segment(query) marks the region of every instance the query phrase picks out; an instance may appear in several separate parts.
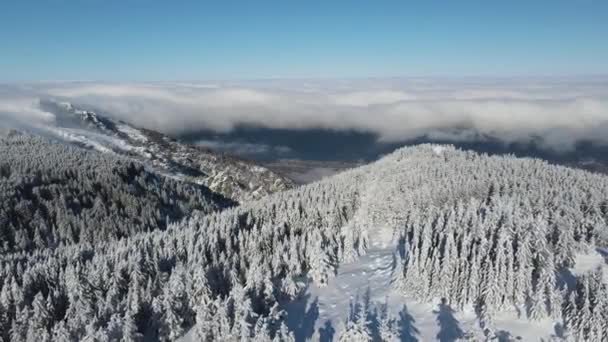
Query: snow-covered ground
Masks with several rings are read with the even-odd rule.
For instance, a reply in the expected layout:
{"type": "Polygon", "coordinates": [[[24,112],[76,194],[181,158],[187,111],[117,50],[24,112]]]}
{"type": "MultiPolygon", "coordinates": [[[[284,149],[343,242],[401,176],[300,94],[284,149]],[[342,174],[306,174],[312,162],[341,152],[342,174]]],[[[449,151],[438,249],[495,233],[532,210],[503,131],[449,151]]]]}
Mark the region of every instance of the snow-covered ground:
{"type": "Polygon", "coordinates": [[[434,145],[432,148],[434,153],[438,155],[441,155],[447,147],[439,145],[434,145]]]}
{"type": "Polygon", "coordinates": [[[595,270],[598,266],[603,268],[604,281],[608,284],[608,248],[598,248],[587,253],[581,253],[576,255],[575,260],[575,266],[571,270],[572,274],[576,276],[595,270]]]}
{"type": "MultiPolygon", "coordinates": [[[[300,298],[288,304],[283,308],[287,313],[286,322],[290,330],[294,332],[297,341],[337,341],[348,317],[357,311],[358,304],[368,306],[369,328],[375,340],[379,340],[378,334],[379,321],[382,310],[387,310],[396,320],[399,333],[402,341],[453,341],[462,340],[468,337],[472,341],[482,341],[484,336],[474,310],[470,308],[458,312],[438,298],[429,303],[422,302],[394,289],[392,282],[392,274],[396,265],[395,248],[384,241],[389,234],[381,229],[375,234],[370,234],[372,239],[370,248],[367,253],[354,262],[341,265],[336,276],[330,280],[327,286],[321,287],[311,284],[300,298]]],[[[493,321],[494,341],[559,341],[563,331],[560,323],[548,319],[536,322],[517,317],[516,310],[495,313],[493,321]]],[[[571,271],[573,275],[581,274],[600,266],[608,273],[608,249],[599,248],[591,253],[577,255],[575,267],[571,271]]],[[[197,341],[192,330],[181,339],[182,342],[197,341]]]]}
{"type": "MultiPolygon", "coordinates": [[[[438,299],[431,303],[422,303],[404,293],[397,292],[392,285],[392,273],[396,263],[393,254],[395,249],[372,240],[372,245],[367,254],[352,263],[341,265],[335,278],[331,279],[326,287],[310,286],[302,297],[286,306],[288,327],[295,332],[297,341],[335,341],[344,327],[348,315],[352,313],[355,303],[369,305],[370,331],[378,339],[378,322],[381,310],[386,308],[391,315],[396,318],[402,341],[453,341],[466,335],[483,337],[483,334],[473,310],[456,311],[438,299]]],[[[494,321],[494,330],[501,339],[507,341],[506,337],[518,338],[524,341],[535,341],[546,340],[555,335],[554,322],[547,320],[539,322],[531,322],[525,319],[519,319],[514,311],[497,314],[494,321]]],[[[384,236],[387,234],[379,234],[375,236],[384,236]]]]}
{"type": "Polygon", "coordinates": [[[112,153],[112,150],[104,145],[106,144],[101,143],[95,139],[91,139],[85,130],[72,129],[62,128],[58,128],[49,126],[47,127],[42,127],[41,130],[57,138],[67,141],[80,144],[88,147],[103,153],[112,153]]]}
{"type": "MultiPolygon", "coordinates": [[[[320,333],[326,336],[333,336],[341,330],[350,311],[351,304],[361,301],[368,301],[372,303],[385,303],[387,295],[391,295],[391,276],[393,265],[393,255],[391,249],[374,249],[354,263],[346,264],[340,267],[338,275],[329,282],[328,286],[324,287],[311,286],[302,298],[286,306],[287,316],[287,324],[301,341],[320,333]]],[[[395,300],[390,300],[390,304],[395,304],[395,300]]]]}
{"type": "MultiPolygon", "coordinates": [[[[312,284],[300,298],[288,304],[284,308],[287,314],[286,323],[296,337],[296,341],[337,341],[348,317],[357,309],[357,305],[364,305],[368,307],[369,328],[375,340],[379,340],[378,335],[379,321],[382,310],[387,310],[396,320],[400,336],[402,341],[455,341],[468,336],[473,341],[483,340],[483,333],[476,316],[472,308],[461,311],[454,310],[447,304],[438,299],[430,303],[424,303],[394,289],[392,282],[392,275],[396,264],[394,244],[386,242],[387,237],[391,235],[386,229],[379,229],[374,234],[370,234],[370,248],[366,254],[354,262],[341,265],[336,276],[324,288],[312,284]]],[[[515,311],[506,311],[495,314],[493,327],[497,341],[510,341],[514,340],[529,341],[558,341],[561,333],[561,324],[548,320],[535,322],[522,318],[518,318],[515,311]]],[[[572,274],[578,275],[602,266],[608,275],[608,248],[599,248],[589,253],[577,255],[572,274]]],[[[195,341],[193,330],[182,338],[182,342],[195,341]]]]}
{"type": "Polygon", "coordinates": [[[117,126],[117,129],[128,136],[132,139],[140,142],[144,142],[144,143],[148,141],[147,137],[138,130],[128,125],[123,124],[117,126]]]}
{"type": "MultiPolygon", "coordinates": [[[[461,340],[468,336],[471,341],[483,340],[483,333],[473,309],[456,311],[438,298],[430,303],[424,303],[395,290],[392,285],[392,275],[396,262],[394,256],[395,248],[386,245],[382,239],[386,234],[379,232],[377,241],[372,240],[369,252],[354,262],[341,265],[336,276],[324,288],[312,284],[299,299],[292,302],[284,307],[287,314],[286,323],[296,337],[296,341],[337,341],[348,317],[356,309],[356,305],[367,305],[371,314],[368,317],[370,330],[375,340],[379,340],[378,333],[380,314],[385,308],[396,320],[401,341],[454,341],[461,340]]],[[[495,315],[493,328],[498,341],[543,341],[553,340],[560,331],[560,325],[550,320],[534,322],[518,317],[515,311],[505,311],[495,315]]],[[[182,338],[181,342],[196,341],[193,329],[182,338]]]]}

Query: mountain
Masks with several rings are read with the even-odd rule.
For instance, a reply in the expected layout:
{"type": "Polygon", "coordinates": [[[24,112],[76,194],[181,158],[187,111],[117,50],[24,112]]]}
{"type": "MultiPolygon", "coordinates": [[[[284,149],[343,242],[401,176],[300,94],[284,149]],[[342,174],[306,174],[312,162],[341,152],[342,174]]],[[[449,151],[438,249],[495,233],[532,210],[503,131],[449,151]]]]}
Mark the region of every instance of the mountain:
{"type": "Polygon", "coordinates": [[[56,247],[68,244],[90,243],[123,238],[141,232],[165,229],[169,223],[183,218],[196,210],[206,214],[229,207],[234,203],[214,193],[204,186],[176,181],[152,172],[139,163],[123,157],[94,152],[22,133],[14,132],[0,138],[0,247],[0,254],[56,247]]]}
{"type": "Polygon", "coordinates": [[[56,115],[57,127],[50,128],[52,134],[86,147],[127,156],[143,162],[158,171],[175,178],[203,185],[224,196],[238,202],[243,202],[258,199],[264,196],[293,187],[292,181],[262,166],[223,154],[215,153],[208,149],[183,143],[155,131],[137,128],[129,124],[103,116],[93,111],[80,109],[69,103],[46,100],[39,103],[43,109],[56,115]]]}
{"type": "Polygon", "coordinates": [[[11,341],[51,340],[244,341],[304,341],[308,339],[354,341],[439,340],[553,340],[602,341],[608,339],[608,281],[604,247],[608,246],[608,177],[532,159],[487,155],[458,150],[451,146],[423,145],[401,149],[371,164],[362,166],[316,182],[213,213],[196,215],[165,230],[144,231],[116,241],[101,241],[94,246],[85,244],[0,256],[0,336],[11,341]]]}

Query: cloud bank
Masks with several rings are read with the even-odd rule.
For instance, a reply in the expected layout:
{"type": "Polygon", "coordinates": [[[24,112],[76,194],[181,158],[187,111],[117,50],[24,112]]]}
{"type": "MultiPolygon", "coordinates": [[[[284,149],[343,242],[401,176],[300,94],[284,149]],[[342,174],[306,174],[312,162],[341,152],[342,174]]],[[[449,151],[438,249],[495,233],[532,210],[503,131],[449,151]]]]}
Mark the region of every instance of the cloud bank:
{"type": "Polygon", "coordinates": [[[46,112],[40,109],[38,98],[33,98],[29,96],[19,95],[4,96],[0,92],[0,127],[7,128],[34,128],[54,124],[55,120],[55,116],[51,113],[46,112]]]}
{"type": "Polygon", "coordinates": [[[54,98],[87,105],[103,111],[107,114],[136,125],[174,135],[205,130],[228,132],[240,124],[277,129],[301,129],[320,128],[336,130],[352,130],[375,133],[382,142],[399,142],[421,137],[455,141],[474,141],[487,138],[497,139],[506,143],[527,143],[533,141],[554,150],[570,149],[577,141],[590,141],[600,144],[608,144],[608,77],[591,78],[509,79],[403,79],[314,81],[308,80],[243,82],[239,83],[158,83],[136,84],[94,83],[58,83],[30,85],[26,90],[20,90],[20,100],[0,103],[0,116],[12,113],[11,120],[53,120],[47,113],[40,112],[33,104],[37,98],[54,98]]]}

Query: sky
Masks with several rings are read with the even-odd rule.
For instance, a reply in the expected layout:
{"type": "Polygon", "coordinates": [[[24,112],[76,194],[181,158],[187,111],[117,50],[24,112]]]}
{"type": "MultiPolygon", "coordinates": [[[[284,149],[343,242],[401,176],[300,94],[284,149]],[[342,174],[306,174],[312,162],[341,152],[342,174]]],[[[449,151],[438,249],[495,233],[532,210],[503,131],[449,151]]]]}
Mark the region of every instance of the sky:
{"type": "Polygon", "coordinates": [[[128,81],[227,80],[290,78],[322,78],[507,76],[608,75],[608,0],[466,1],[195,1],[7,0],[0,3],[0,83],[55,80],[128,81]]]}

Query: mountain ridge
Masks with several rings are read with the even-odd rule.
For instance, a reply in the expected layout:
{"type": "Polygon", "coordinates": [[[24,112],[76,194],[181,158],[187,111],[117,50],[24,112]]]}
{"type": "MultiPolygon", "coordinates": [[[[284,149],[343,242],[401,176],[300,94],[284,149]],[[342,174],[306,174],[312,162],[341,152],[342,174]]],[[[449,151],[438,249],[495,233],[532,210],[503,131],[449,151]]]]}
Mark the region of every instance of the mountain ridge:
{"type": "Polygon", "coordinates": [[[240,202],[258,199],[268,194],[288,189],[295,185],[291,180],[274,172],[263,166],[230,156],[214,152],[205,148],[182,143],[164,134],[146,129],[137,128],[125,122],[108,118],[90,110],[79,109],[71,103],[43,99],[40,104],[43,109],[56,115],[57,127],[51,128],[54,134],[66,140],[105,152],[112,152],[134,158],[149,165],[158,171],[172,177],[186,181],[204,185],[228,198],[240,202]]]}

